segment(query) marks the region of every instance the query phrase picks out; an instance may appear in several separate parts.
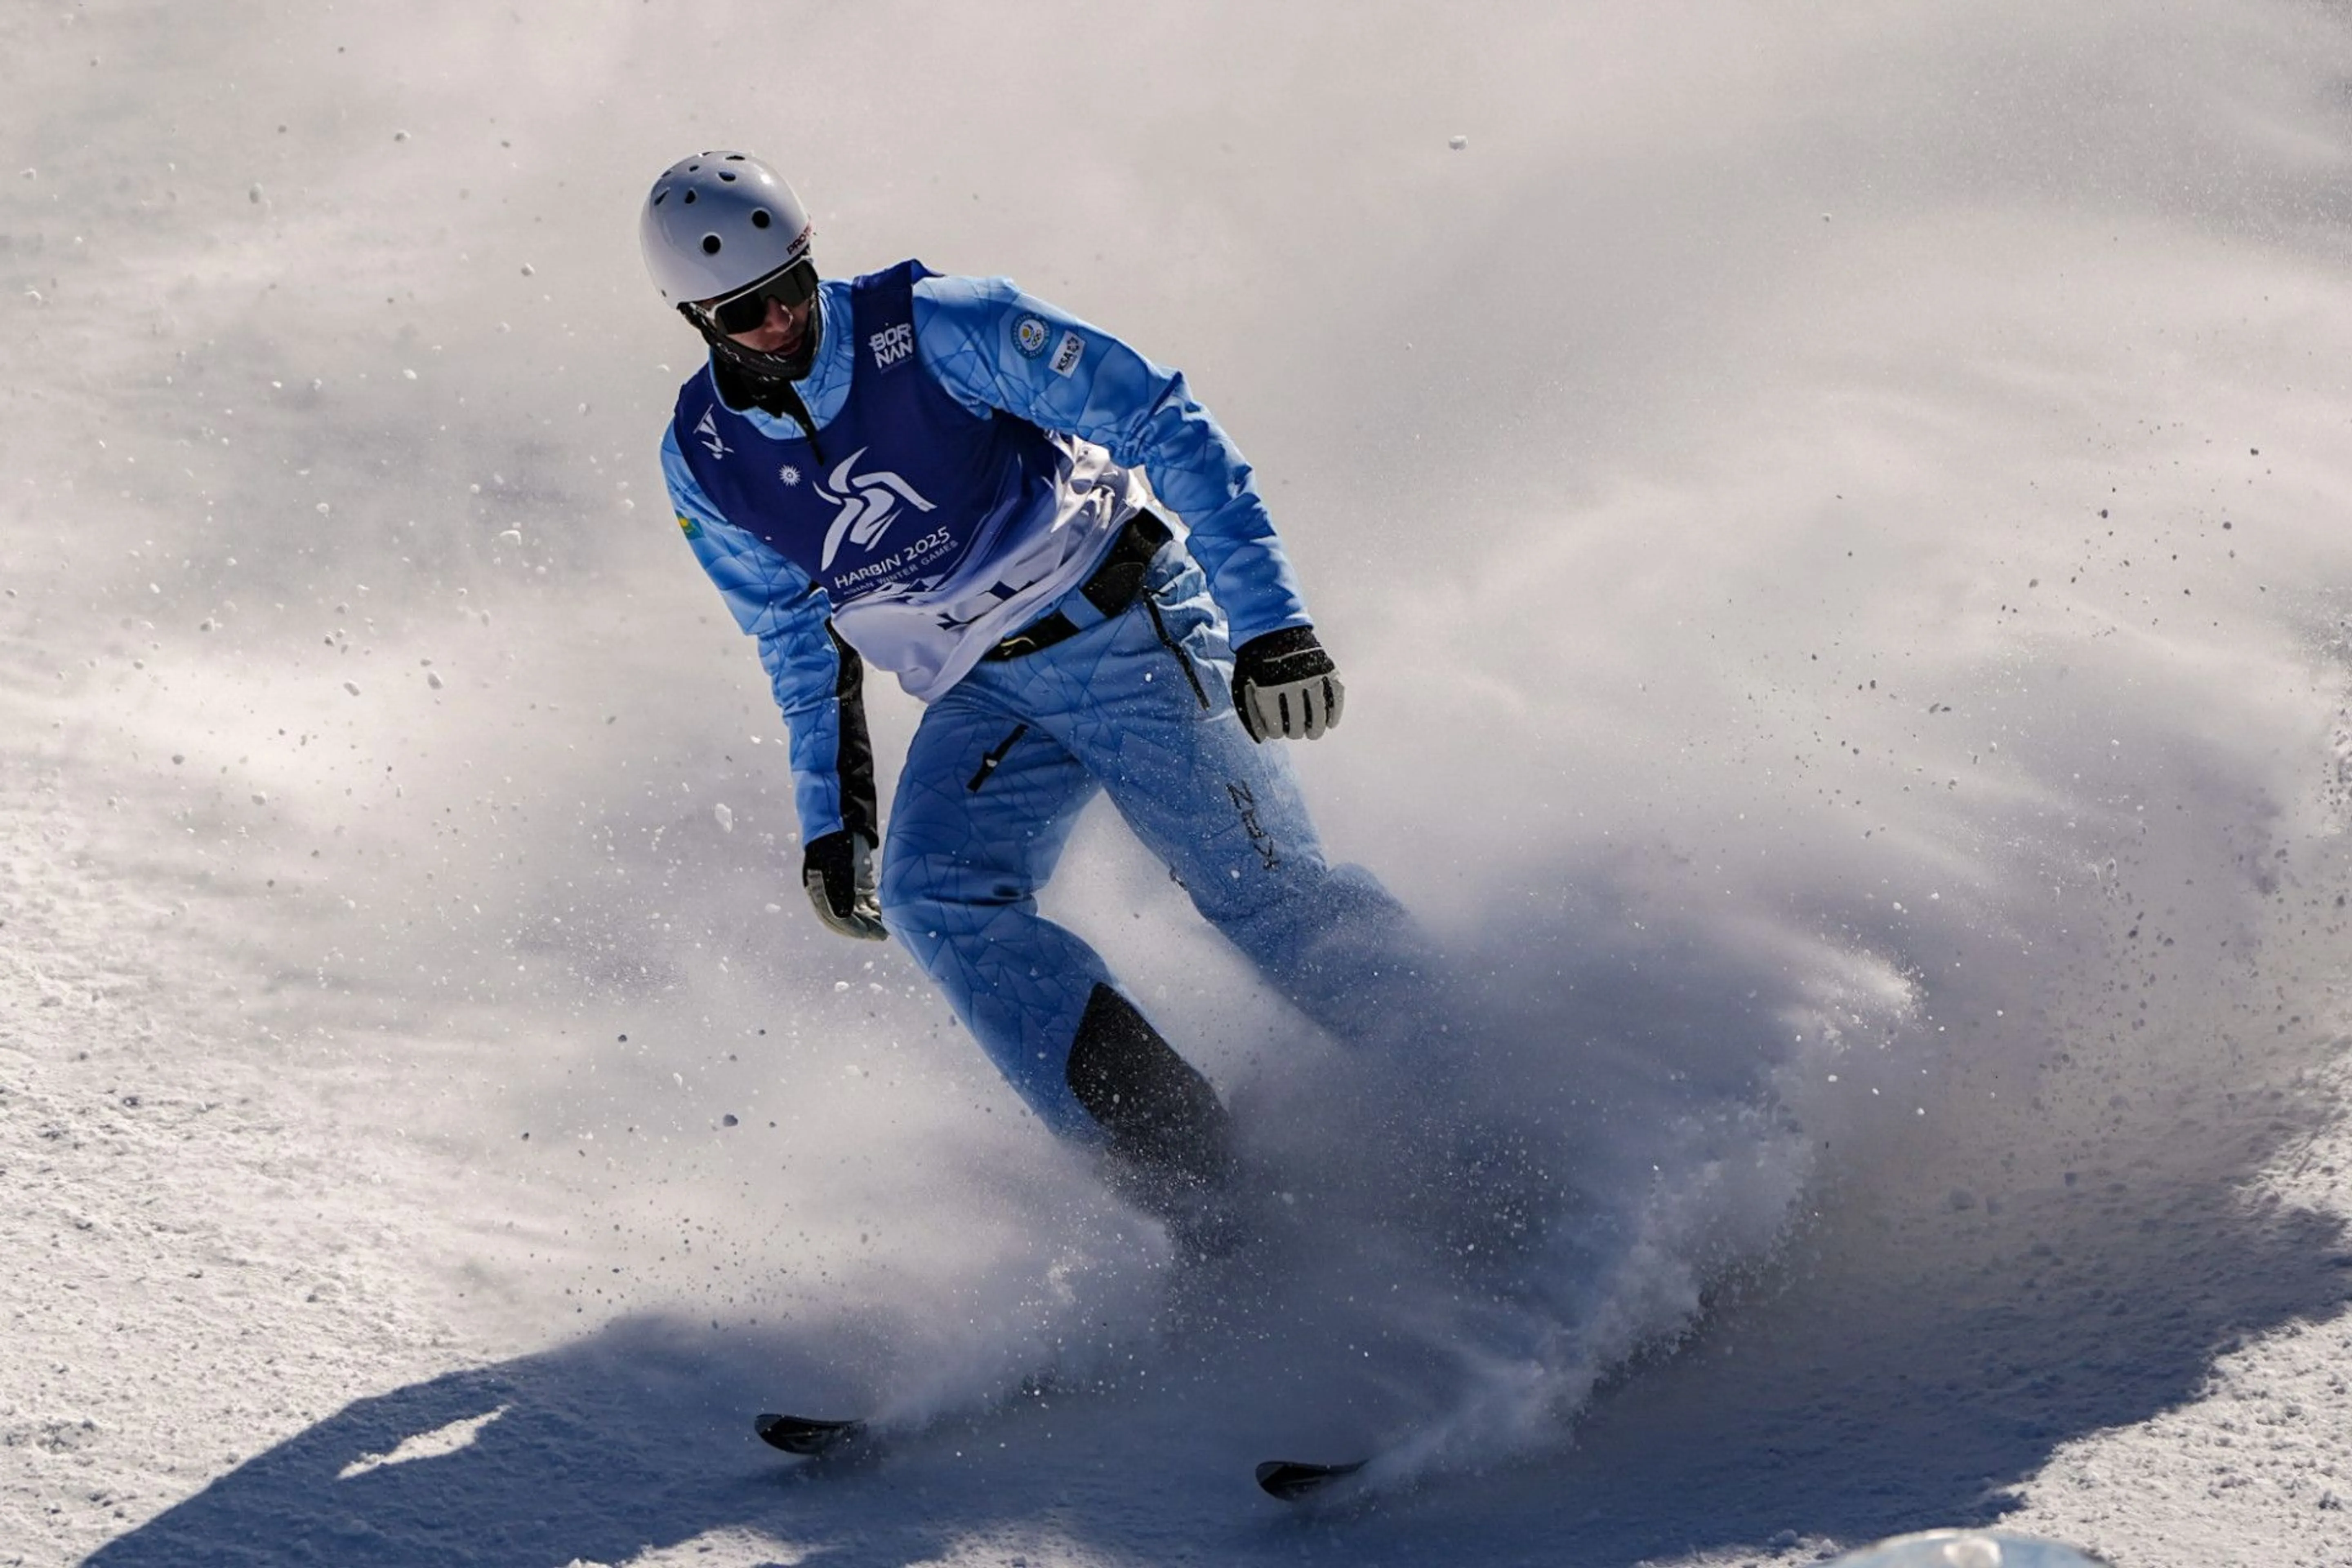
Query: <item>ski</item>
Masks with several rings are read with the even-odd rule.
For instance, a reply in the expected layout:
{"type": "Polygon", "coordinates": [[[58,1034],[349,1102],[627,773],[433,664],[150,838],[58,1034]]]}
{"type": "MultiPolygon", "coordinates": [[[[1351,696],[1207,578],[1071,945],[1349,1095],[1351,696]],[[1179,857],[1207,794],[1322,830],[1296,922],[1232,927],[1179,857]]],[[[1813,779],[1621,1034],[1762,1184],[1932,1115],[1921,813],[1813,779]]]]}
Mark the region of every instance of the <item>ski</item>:
{"type": "Polygon", "coordinates": [[[821,1458],[858,1441],[866,1432],[866,1423],[856,1420],[824,1420],[765,1412],[757,1416],[754,1428],[761,1440],[786,1453],[807,1458],[821,1458]]]}
{"type": "Polygon", "coordinates": [[[1258,1486],[1269,1495],[1285,1502],[1297,1501],[1313,1495],[1363,1468],[1365,1460],[1337,1464],[1319,1464],[1296,1461],[1272,1460],[1258,1464],[1255,1474],[1258,1486]]]}

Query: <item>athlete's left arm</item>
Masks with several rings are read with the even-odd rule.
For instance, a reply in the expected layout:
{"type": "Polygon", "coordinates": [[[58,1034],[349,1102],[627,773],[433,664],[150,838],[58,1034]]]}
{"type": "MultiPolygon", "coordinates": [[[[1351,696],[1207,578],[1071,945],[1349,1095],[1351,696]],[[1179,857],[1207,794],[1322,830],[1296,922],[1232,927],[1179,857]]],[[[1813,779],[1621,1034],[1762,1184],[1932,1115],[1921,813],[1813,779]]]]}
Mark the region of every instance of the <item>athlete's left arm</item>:
{"type": "Polygon", "coordinates": [[[1039,426],[1098,443],[1122,466],[1143,468],[1158,496],[1182,519],[1191,532],[1190,545],[1228,620],[1235,647],[1266,632],[1309,624],[1302,592],[1243,456],[1205,408],[1192,399],[1181,373],[1159,365],[1112,335],[1019,290],[1009,279],[940,277],[917,283],[913,308],[919,344],[925,365],[952,397],[976,413],[1001,408],[1039,426]]]}

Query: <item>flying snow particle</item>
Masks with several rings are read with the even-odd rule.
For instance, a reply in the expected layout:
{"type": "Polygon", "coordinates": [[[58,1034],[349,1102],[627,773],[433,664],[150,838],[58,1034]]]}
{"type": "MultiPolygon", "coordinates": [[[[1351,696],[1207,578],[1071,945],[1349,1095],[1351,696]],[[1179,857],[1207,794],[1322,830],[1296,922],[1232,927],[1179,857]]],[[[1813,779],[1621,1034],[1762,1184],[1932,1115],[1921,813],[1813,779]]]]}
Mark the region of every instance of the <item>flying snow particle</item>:
{"type": "Polygon", "coordinates": [[[725,803],[719,803],[713,806],[713,816],[721,830],[731,833],[734,823],[734,816],[730,808],[725,803]]]}
{"type": "Polygon", "coordinates": [[[445,685],[443,679],[437,672],[428,671],[426,675],[427,683],[429,688],[436,690],[443,689],[445,685]]]}
{"type": "Polygon", "coordinates": [[[499,532],[499,539],[503,542],[519,545],[522,542],[522,534],[519,529],[509,529],[499,532]]]}
{"type": "Polygon", "coordinates": [[[1467,135],[1456,134],[1450,137],[1448,144],[1450,149],[1455,151],[1465,150],[1468,144],[1467,135]]]}
{"type": "Polygon", "coordinates": [[[355,682],[346,680],[342,684],[343,688],[349,695],[355,697],[360,695],[360,689],[355,682]]]}
{"type": "Polygon", "coordinates": [[[722,1116],[722,1125],[730,1128],[739,1125],[739,1119],[734,1113],[727,1113],[722,1116]]]}
{"type": "Polygon", "coordinates": [[[393,139],[397,142],[404,142],[409,140],[409,132],[404,130],[396,130],[394,133],[393,139]]]}
{"type": "Polygon", "coordinates": [[[257,806],[267,805],[268,797],[265,792],[254,792],[251,795],[252,804],[257,806]]]}
{"type": "Polygon", "coordinates": [[[404,368],[401,374],[404,379],[409,381],[418,380],[416,372],[410,368],[404,368]]]}
{"type": "Polygon", "coordinates": [[[316,502],[316,510],[321,515],[328,515],[331,511],[331,504],[325,501],[316,502]]]}
{"type": "Polygon", "coordinates": [[[248,201],[255,205],[259,205],[265,200],[264,187],[257,182],[248,187],[248,201]]]}
{"type": "Polygon", "coordinates": [[[535,275],[535,268],[530,264],[525,263],[520,266],[520,276],[530,277],[535,275]]]}

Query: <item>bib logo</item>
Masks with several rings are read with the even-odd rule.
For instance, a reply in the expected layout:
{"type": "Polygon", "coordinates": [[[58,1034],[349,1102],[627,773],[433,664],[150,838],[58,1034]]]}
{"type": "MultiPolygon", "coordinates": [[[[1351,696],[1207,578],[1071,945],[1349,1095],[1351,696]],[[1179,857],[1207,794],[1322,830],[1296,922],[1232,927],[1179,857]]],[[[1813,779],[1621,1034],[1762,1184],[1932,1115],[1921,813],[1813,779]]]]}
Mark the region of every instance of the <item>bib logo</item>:
{"type": "Polygon", "coordinates": [[[922,512],[931,511],[934,507],[897,473],[878,470],[858,475],[852,470],[867,449],[862,447],[842,461],[828,478],[816,480],[817,491],[840,509],[826,535],[819,570],[830,570],[845,538],[869,552],[898,514],[902,501],[922,512]]]}
{"type": "Polygon", "coordinates": [[[722,458],[733,449],[724,443],[715,425],[715,407],[707,410],[695,427],[694,434],[702,438],[707,448],[714,458],[722,458]]]}
{"type": "Polygon", "coordinates": [[[869,343],[877,369],[885,369],[910,356],[915,352],[911,323],[900,322],[886,328],[869,337],[869,343]]]}
{"type": "Polygon", "coordinates": [[[1034,314],[1025,314],[1017,321],[1013,330],[1015,347],[1024,357],[1034,359],[1043,354],[1049,342],[1049,329],[1041,318],[1034,314]]]}

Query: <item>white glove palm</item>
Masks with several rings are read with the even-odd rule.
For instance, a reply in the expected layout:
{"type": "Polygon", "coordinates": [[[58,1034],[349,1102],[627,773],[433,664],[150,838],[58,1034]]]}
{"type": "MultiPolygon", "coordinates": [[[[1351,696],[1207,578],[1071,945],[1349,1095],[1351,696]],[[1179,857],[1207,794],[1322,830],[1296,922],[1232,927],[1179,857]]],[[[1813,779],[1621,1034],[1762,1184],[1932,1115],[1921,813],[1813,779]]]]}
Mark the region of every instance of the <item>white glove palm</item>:
{"type": "Polygon", "coordinates": [[[810,841],[803,851],[803,883],[820,920],[837,933],[858,940],[883,941],[888,939],[878,909],[878,886],[871,847],[862,836],[847,830],[835,830],[810,841]]]}

